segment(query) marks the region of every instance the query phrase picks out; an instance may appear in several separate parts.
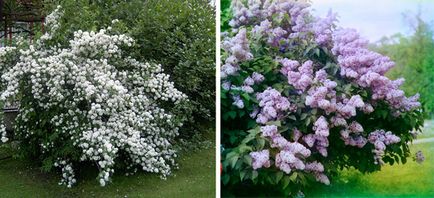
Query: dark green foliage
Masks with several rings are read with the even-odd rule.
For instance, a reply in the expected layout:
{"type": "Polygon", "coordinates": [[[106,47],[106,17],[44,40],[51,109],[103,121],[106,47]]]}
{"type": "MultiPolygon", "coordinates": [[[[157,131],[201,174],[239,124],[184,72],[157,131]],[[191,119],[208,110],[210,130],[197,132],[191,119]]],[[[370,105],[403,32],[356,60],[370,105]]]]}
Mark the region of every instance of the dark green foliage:
{"type": "Polygon", "coordinates": [[[222,0],[220,1],[221,15],[220,13],[221,19],[221,32],[225,32],[226,31],[230,28],[229,23],[232,17],[231,14],[230,4],[231,6],[231,0],[222,0]]]}
{"type": "MultiPolygon", "coordinates": [[[[188,95],[190,101],[180,112],[190,119],[181,131],[181,136],[189,137],[199,129],[198,125],[212,125],[215,112],[215,10],[207,0],[184,0],[180,1],[162,0],[134,0],[130,1],[118,0],[80,0],[76,1],[62,0],[47,1],[47,13],[60,3],[65,11],[65,15],[62,19],[63,26],[61,28],[65,39],[77,30],[97,30],[111,26],[119,33],[131,35],[136,41],[135,49],[129,51],[129,55],[141,61],[152,61],[163,65],[166,73],[170,74],[176,88],[188,95]],[[118,23],[112,24],[113,19],[119,19],[118,23]]],[[[54,42],[61,43],[67,41],[63,38],[59,38],[54,42]]]]}

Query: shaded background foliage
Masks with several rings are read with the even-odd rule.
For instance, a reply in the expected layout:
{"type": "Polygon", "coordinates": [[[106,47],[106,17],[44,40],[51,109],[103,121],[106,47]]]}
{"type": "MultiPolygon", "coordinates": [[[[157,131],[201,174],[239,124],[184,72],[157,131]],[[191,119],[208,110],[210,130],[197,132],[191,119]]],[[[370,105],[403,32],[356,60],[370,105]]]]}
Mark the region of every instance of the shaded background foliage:
{"type": "Polygon", "coordinates": [[[57,6],[61,5],[65,11],[65,15],[62,19],[63,25],[60,30],[66,36],[55,41],[62,44],[75,30],[97,30],[111,26],[119,33],[127,34],[136,40],[136,45],[134,49],[129,51],[130,55],[139,60],[153,61],[163,65],[165,72],[171,75],[177,89],[189,95],[190,103],[178,111],[190,118],[181,131],[181,138],[191,137],[199,131],[204,131],[204,127],[212,126],[215,112],[215,10],[207,0],[184,0],[180,1],[162,0],[133,0],[129,1],[121,0],[79,0],[75,1],[63,0],[45,0],[47,14],[57,6]],[[111,24],[117,18],[119,22],[111,24]]]}

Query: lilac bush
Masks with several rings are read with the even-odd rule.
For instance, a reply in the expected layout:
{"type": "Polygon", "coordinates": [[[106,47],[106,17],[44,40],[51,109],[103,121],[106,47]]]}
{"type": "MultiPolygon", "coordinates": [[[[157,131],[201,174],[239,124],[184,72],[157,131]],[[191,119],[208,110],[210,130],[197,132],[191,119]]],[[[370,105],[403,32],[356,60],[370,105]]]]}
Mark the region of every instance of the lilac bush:
{"type": "Polygon", "coordinates": [[[384,163],[405,163],[410,153],[407,143],[413,140],[412,131],[419,129],[423,122],[423,114],[418,101],[418,95],[407,97],[399,87],[405,79],[391,80],[384,75],[395,64],[389,58],[367,49],[368,41],[360,37],[356,30],[339,28],[336,24],[336,14],[331,12],[324,18],[311,16],[309,4],[295,1],[271,0],[233,0],[232,5],[232,17],[228,23],[231,28],[222,34],[222,65],[221,69],[222,93],[222,160],[223,166],[222,183],[226,186],[242,184],[279,187],[286,195],[303,190],[305,185],[315,181],[328,185],[339,169],[353,167],[363,172],[379,171],[384,163]]]}

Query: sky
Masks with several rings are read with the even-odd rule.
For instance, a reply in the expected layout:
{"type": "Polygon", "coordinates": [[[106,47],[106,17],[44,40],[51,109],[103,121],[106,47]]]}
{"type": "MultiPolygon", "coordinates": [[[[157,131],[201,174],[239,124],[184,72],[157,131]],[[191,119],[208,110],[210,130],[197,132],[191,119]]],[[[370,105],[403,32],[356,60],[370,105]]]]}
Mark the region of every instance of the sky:
{"type": "Polygon", "coordinates": [[[403,13],[413,13],[413,17],[420,8],[422,19],[431,24],[434,24],[434,0],[311,0],[315,15],[320,16],[325,16],[331,8],[333,12],[337,12],[339,21],[337,26],[348,28],[353,28],[358,30],[362,36],[368,39],[372,42],[379,40],[382,36],[390,36],[396,33],[407,35],[412,34],[411,29],[403,16],[403,13]]]}

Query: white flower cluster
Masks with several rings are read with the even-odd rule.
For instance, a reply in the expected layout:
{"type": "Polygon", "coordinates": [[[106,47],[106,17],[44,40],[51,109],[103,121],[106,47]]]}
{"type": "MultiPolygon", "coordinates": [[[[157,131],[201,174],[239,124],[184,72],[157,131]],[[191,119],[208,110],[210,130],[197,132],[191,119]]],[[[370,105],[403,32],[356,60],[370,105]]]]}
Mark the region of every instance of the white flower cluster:
{"type": "Polygon", "coordinates": [[[71,163],[68,163],[64,160],[59,160],[59,161],[54,163],[54,166],[57,167],[61,168],[62,172],[62,178],[60,182],[59,181],[59,185],[64,185],[70,188],[76,183],[75,174],[71,163]]]}
{"type": "Polygon", "coordinates": [[[60,28],[60,24],[58,23],[59,19],[63,16],[63,11],[61,10],[61,6],[59,5],[53,12],[45,17],[45,21],[44,24],[48,31],[46,31],[44,35],[42,35],[38,41],[39,43],[44,41],[52,39],[54,33],[60,28]]]}
{"type": "Polygon", "coordinates": [[[6,65],[3,65],[7,62],[5,62],[6,56],[15,50],[16,50],[16,47],[1,47],[0,50],[0,65],[1,65],[0,67],[4,67],[6,65]]]}
{"type": "MultiPolygon", "coordinates": [[[[98,180],[102,186],[106,185],[114,171],[116,160],[128,160],[128,168],[134,170],[138,167],[148,172],[159,173],[164,178],[171,173],[171,169],[175,164],[176,154],[171,142],[178,133],[178,129],[182,124],[179,118],[172,114],[167,106],[168,102],[175,105],[187,100],[187,96],[176,89],[173,83],[169,81],[169,75],[163,73],[161,65],[150,63],[142,63],[130,57],[125,57],[122,49],[133,45],[133,39],[125,35],[110,35],[107,30],[103,29],[97,32],[76,31],[68,46],[46,46],[43,40],[25,50],[20,50],[19,62],[2,74],[2,78],[7,80],[6,89],[1,95],[1,100],[7,100],[21,98],[21,106],[17,130],[25,138],[35,138],[34,127],[41,123],[48,125],[50,129],[41,129],[51,134],[58,134],[58,139],[43,139],[44,144],[39,144],[42,153],[49,155],[55,152],[59,144],[64,146],[66,141],[70,141],[75,147],[74,151],[79,152],[81,156],[80,161],[95,162],[99,168],[98,180]],[[50,117],[46,119],[37,115],[40,112],[50,112],[50,117]],[[164,102],[166,110],[159,106],[164,102]]],[[[55,156],[66,160],[69,164],[57,162],[56,166],[62,167],[63,177],[61,183],[69,187],[75,183],[74,174],[72,167],[73,160],[65,156],[55,156]]],[[[47,18],[47,22],[55,24],[58,17],[56,14],[47,18]]],[[[57,9],[55,13],[62,13],[57,9]]],[[[55,31],[48,34],[54,35],[55,31]]]]}
{"type": "MultiPolygon", "coordinates": [[[[0,74],[4,73],[7,70],[11,63],[10,64],[12,58],[13,60],[13,55],[14,55],[16,51],[16,47],[0,47],[0,74]]],[[[1,78],[0,81],[0,83],[4,83],[5,79],[1,78]]]]}
{"type": "Polygon", "coordinates": [[[0,124],[0,138],[1,142],[5,143],[6,142],[9,140],[6,136],[7,135],[6,133],[6,129],[4,125],[2,124],[0,124]]]}

